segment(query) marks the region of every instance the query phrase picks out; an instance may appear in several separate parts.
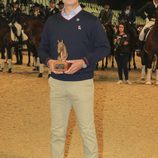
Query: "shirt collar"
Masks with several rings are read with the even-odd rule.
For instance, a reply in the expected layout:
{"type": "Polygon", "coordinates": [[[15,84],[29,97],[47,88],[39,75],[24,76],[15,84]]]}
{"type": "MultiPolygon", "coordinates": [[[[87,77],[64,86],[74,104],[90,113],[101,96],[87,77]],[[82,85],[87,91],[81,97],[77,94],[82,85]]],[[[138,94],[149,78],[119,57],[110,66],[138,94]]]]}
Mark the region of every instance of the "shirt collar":
{"type": "Polygon", "coordinates": [[[61,15],[65,18],[69,20],[79,13],[82,9],[80,5],[78,7],[71,11],[69,15],[65,13],[65,9],[62,10],[61,15]]]}
{"type": "Polygon", "coordinates": [[[153,3],[156,8],[158,7],[158,3],[157,5],[154,0],[153,1],[153,3]]]}

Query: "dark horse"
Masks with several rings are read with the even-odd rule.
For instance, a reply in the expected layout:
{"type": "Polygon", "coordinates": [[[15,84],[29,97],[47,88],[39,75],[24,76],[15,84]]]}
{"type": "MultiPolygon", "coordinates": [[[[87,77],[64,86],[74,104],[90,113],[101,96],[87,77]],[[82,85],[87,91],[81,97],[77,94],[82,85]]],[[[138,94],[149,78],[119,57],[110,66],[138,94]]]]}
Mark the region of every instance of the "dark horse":
{"type": "MultiPolygon", "coordinates": [[[[114,67],[114,43],[113,43],[115,31],[114,30],[113,25],[109,24],[103,26],[106,32],[111,48],[111,51],[109,56],[108,56],[104,59],[102,60],[102,64],[101,68],[103,71],[106,67],[107,68],[109,60],[109,59],[112,60],[112,64],[111,67],[114,67]]],[[[98,69],[98,62],[96,68],[98,69]]]]}
{"type": "Polygon", "coordinates": [[[0,17],[0,49],[2,62],[1,65],[1,71],[3,71],[4,67],[4,62],[6,58],[5,54],[5,50],[7,50],[8,67],[8,72],[11,73],[12,64],[11,61],[12,56],[11,49],[12,48],[14,44],[11,40],[10,35],[10,28],[7,21],[4,18],[0,17]]]}
{"type": "MultiPolygon", "coordinates": [[[[157,16],[154,26],[150,29],[152,30],[150,31],[148,36],[147,37],[145,43],[143,56],[145,60],[146,59],[147,75],[146,85],[147,84],[151,84],[151,79],[152,67],[152,63],[154,59],[155,56],[157,60],[158,58],[158,13],[157,16]]],[[[158,62],[156,62],[156,83],[158,86],[158,62]]]]}
{"type": "Polygon", "coordinates": [[[138,40],[139,34],[135,25],[134,24],[130,24],[127,20],[125,23],[126,32],[129,36],[129,40],[130,46],[129,44],[130,48],[129,61],[129,69],[131,69],[131,61],[133,58],[133,63],[134,69],[137,69],[135,58],[135,51],[137,47],[138,43],[138,40]]]}
{"type": "MultiPolygon", "coordinates": [[[[19,36],[18,33],[18,31],[16,27],[15,28],[15,24],[16,23],[12,24],[5,20],[7,19],[1,17],[0,20],[0,44],[1,56],[2,62],[1,67],[1,71],[3,71],[4,67],[4,62],[6,58],[5,54],[5,50],[7,50],[8,67],[9,68],[8,71],[10,73],[12,69],[12,63],[11,58],[12,60],[12,48],[14,48],[16,55],[17,62],[16,63],[21,65],[22,63],[22,46],[25,42],[26,45],[28,40],[24,41],[23,35],[21,32],[19,36]]],[[[21,29],[20,31],[22,31],[21,29]]]]}
{"type": "Polygon", "coordinates": [[[44,65],[40,64],[40,60],[38,56],[38,49],[41,38],[41,34],[44,26],[44,22],[41,19],[37,18],[33,18],[26,16],[28,15],[22,14],[24,15],[21,15],[20,19],[20,23],[22,26],[25,33],[28,37],[28,45],[27,45],[29,50],[28,59],[28,66],[30,63],[30,50],[33,54],[34,60],[34,66],[38,69],[39,67],[40,74],[39,72],[39,77],[42,77],[43,67],[43,66],[44,65]]]}
{"type": "Polygon", "coordinates": [[[113,43],[114,39],[114,36],[115,32],[113,26],[114,25],[105,25],[105,31],[106,29],[108,39],[111,47],[111,51],[110,55],[106,57],[105,66],[106,69],[108,65],[108,60],[111,59],[112,60],[112,64],[111,67],[114,67],[114,41],[113,43]]]}

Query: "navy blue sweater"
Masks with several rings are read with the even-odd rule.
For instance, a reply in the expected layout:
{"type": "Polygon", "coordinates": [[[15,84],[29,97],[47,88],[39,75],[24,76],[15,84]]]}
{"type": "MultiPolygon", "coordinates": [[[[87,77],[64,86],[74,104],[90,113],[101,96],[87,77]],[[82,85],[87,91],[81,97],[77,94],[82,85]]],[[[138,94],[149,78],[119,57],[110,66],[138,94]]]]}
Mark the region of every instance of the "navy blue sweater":
{"type": "Polygon", "coordinates": [[[57,50],[57,41],[59,40],[63,40],[66,46],[68,53],[68,60],[70,60],[81,59],[86,58],[88,62],[88,67],[84,69],[79,70],[79,71],[72,75],[64,74],[57,74],[51,73],[51,76],[56,79],[66,81],[77,81],[89,79],[93,78],[93,74],[95,69],[95,64],[110,53],[110,48],[106,33],[105,32],[102,27],[98,19],[94,16],[87,12],[82,10],[76,16],[69,20],[64,19],[60,14],[57,14],[49,18],[46,23],[42,34],[42,39],[38,50],[39,56],[41,61],[46,64],[48,59],[57,59],[58,55],[57,50]]]}

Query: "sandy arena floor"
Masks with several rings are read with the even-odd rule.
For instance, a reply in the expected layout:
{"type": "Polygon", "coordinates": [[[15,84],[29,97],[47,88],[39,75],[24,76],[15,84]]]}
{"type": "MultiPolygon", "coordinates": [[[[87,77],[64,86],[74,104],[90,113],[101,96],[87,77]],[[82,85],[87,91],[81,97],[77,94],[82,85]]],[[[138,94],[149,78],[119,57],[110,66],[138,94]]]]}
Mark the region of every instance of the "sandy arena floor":
{"type": "MultiPolygon", "coordinates": [[[[117,73],[115,69],[113,70],[108,69],[104,71],[97,71],[95,74],[95,119],[99,148],[100,158],[158,158],[158,86],[153,85],[148,86],[139,81],[140,73],[140,69],[136,71],[132,70],[130,73],[130,78],[133,83],[132,85],[117,85],[117,73]]],[[[0,158],[50,158],[50,120],[49,97],[49,89],[47,81],[47,73],[46,71],[43,78],[37,78],[37,73],[32,72],[32,67],[28,67],[24,66],[14,66],[12,75],[7,73],[8,72],[0,73],[0,158]]],[[[66,144],[65,158],[83,158],[83,151],[82,142],[73,112],[71,112],[66,144]]]]}

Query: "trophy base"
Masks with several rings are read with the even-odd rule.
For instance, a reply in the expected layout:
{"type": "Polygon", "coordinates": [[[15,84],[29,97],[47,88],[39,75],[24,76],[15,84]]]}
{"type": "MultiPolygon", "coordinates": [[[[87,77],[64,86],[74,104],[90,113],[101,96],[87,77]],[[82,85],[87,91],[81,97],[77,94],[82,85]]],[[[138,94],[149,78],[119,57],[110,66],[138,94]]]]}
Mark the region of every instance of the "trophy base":
{"type": "Polygon", "coordinates": [[[71,65],[71,64],[64,61],[57,61],[54,65],[54,67],[55,71],[59,72],[63,72],[68,70],[71,65]]]}

